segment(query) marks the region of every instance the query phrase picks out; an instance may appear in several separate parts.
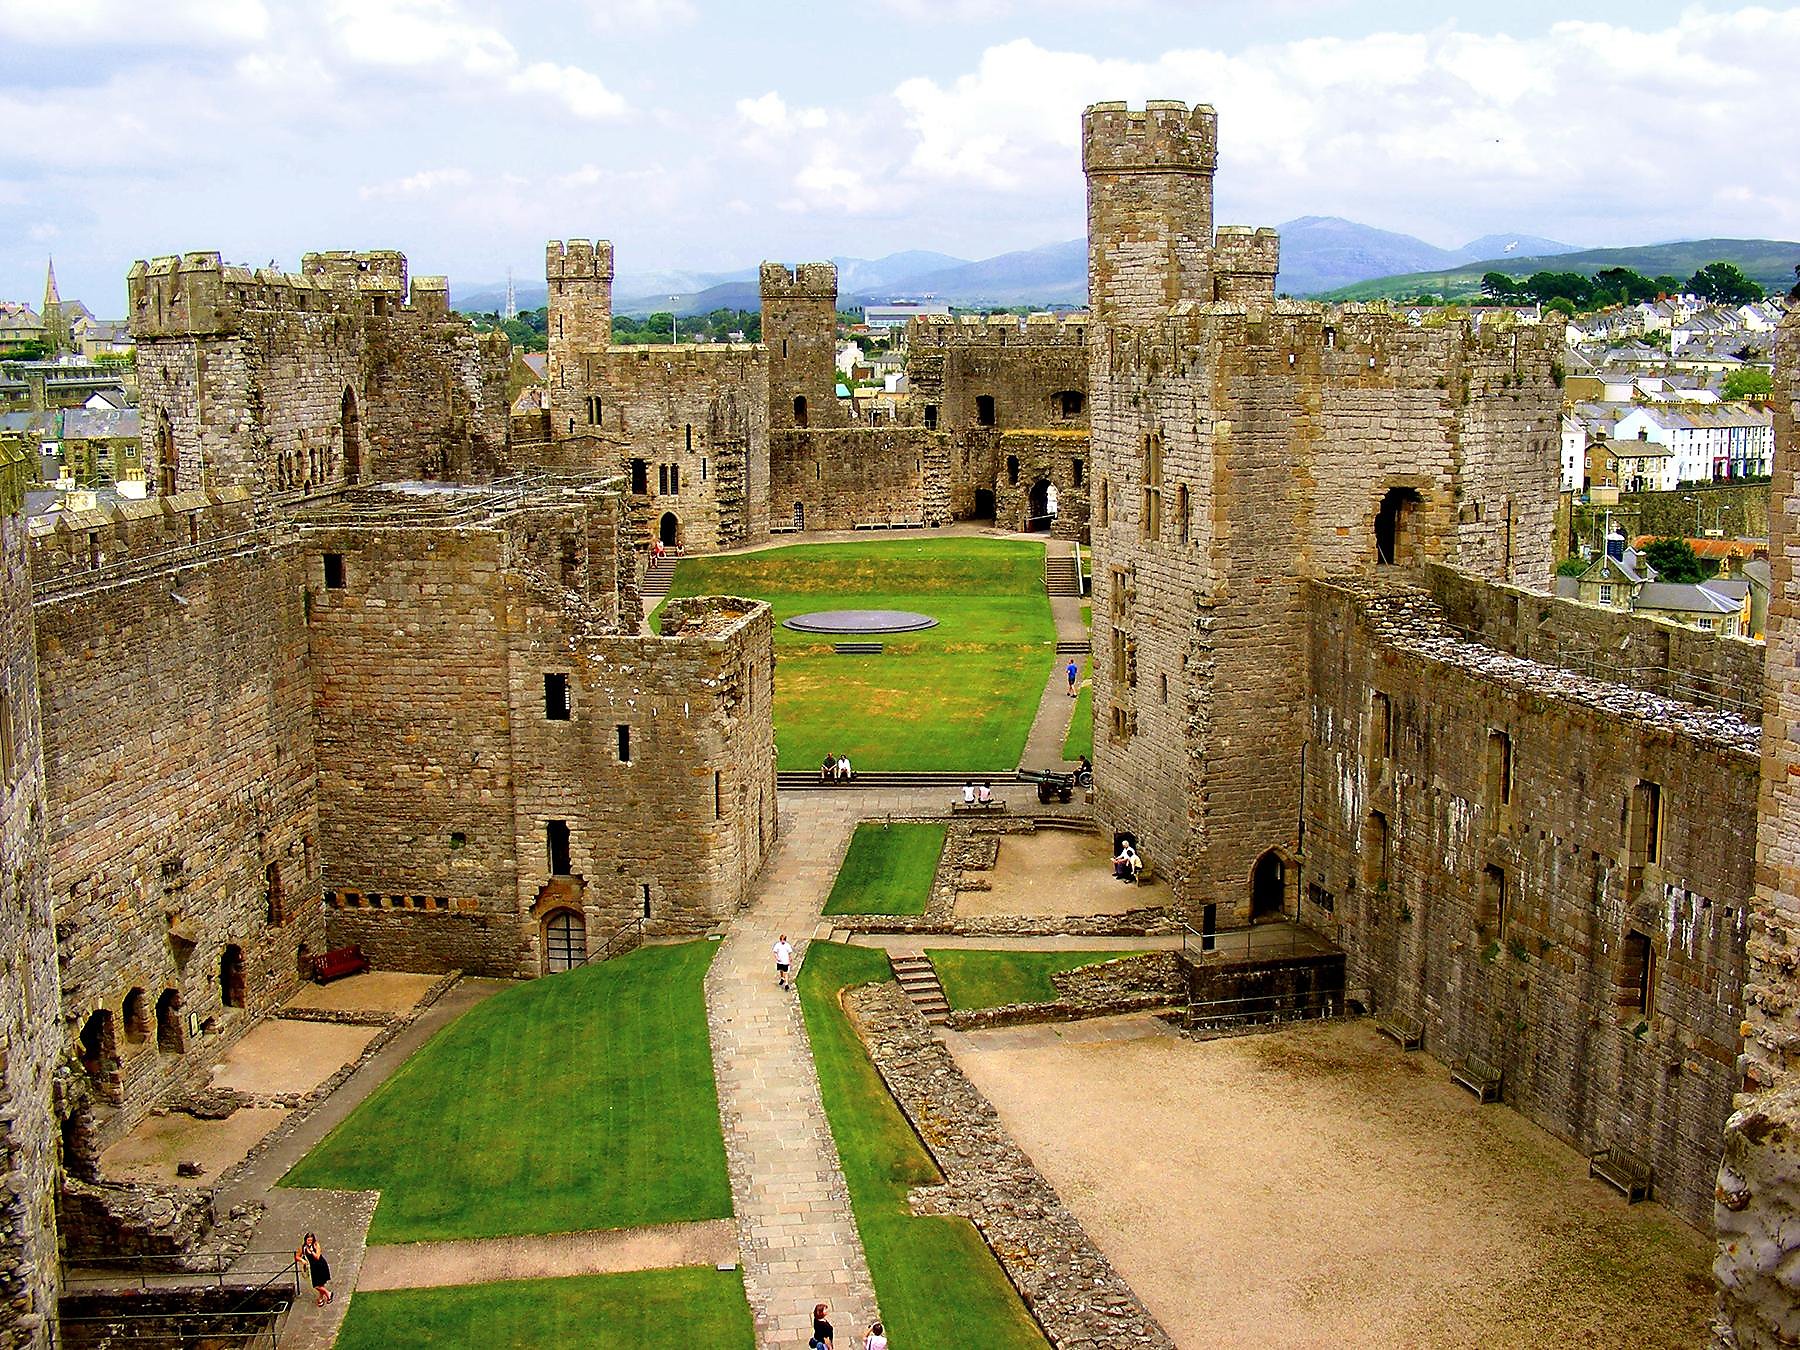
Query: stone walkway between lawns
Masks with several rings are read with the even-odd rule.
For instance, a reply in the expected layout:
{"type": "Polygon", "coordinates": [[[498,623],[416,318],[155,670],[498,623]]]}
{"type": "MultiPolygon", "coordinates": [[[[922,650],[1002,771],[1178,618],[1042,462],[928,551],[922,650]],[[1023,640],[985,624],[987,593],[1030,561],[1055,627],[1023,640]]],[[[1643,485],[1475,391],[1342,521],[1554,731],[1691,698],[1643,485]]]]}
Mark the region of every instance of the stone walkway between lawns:
{"type": "Polygon", "coordinates": [[[857,820],[886,812],[941,811],[941,789],[905,791],[789,792],[780,794],[781,833],[751,903],[733,920],[707,975],[706,988],[714,1063],[747,1291],[761,1346],[804,1346],[814,1303],[829,1303],[840,1346],[865,1330],[876,1315],[872,1286],[827,1119],[796,995],[776,985],[771,946],[783,931],[798,949],[797,964],[820,925],[821,911],[857,820]]]}
{"type": "MultiPolygon", "coordinates": [[[[1079,666],[1078,680],[1085,684],[1091,677],[1092,653],[1080,656],[1053,655],[1044,690],[1020,762],[1020,767],[1059,771],[1065,763],[1063,751],[1077,700],[1068,696],[1066,668],[1072,658],[1079,666]]],[[[1049,596],[1057,642],[1089,640],[1089,628],[1082,620],[1080,611],[1087,598],[1079,596],[1049,596]]],[[[1067,541],[1049,540],[1046,545],[1050,556],[1069,556],[1073,549],[1067,541]]]]}
{"type": "Polygon", "coordinates": [[[370,1246],[363,1256],[357,1291],[439,1287],[506,1280],[591,1275],[692,1266],[720,1266],[738,1261],[737,1228],[734,1220],[724,1219],[615,1229],[370,1246]]]}

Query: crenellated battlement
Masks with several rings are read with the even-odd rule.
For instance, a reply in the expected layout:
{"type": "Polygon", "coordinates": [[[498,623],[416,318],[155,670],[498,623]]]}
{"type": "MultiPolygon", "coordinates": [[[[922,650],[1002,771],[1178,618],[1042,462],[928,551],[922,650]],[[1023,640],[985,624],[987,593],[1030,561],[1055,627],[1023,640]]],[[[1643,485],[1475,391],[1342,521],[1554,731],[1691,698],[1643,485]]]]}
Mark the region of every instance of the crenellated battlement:
{"type": "Polygon", "coordinates": [[[1111,174],[1141,172],[1187,172],[1211,175],[1217,167],[1217,114],[1210,105],[1200,104],[1190,108],[1182,101],[1152,100],[1140,111],[1132,111],[1124,101],[1095,103],[1084,111],[1082,121],[1083,169],[1087,174],[1111,174]]]}
{"type": "Polygon", "coordinates": [[[759,292],[762,299],[803,299],[826,300],[835,304],[838,292],[837,270],[835,264],[829,262],[801,263],[791,270],[779,262],[763,262],[759,272],[759,292]]]}
{"type": "Polygon", "coordinates": [[[614,250],[610,241],[573,238],[566,241],[554,240],[547,241],[545,274],[547,280],[590,280],[611,281],[614,277],[614,250]]]}
{"type": "Polygon", "coordinates": [[[168,496],[108,503],[89,509],[33,518],[30,523],[31,565],[35,591],[52,595],[68,589],[186,565],[238,547],[248,547],[264,536],[257,526],[251,490],[234,485],[223,489],[191,490],[168,496]]]}
{"type": "Polygon", "coordinates": [[[912,317],[908,324],[908,345],[928,347],[1079,347],[1085,345],[1088,328],[1088,315],[1084,313],[1062,315],[1040,312],[1029,315],[1022,321],[1013,315],[965,316],[924,315],[912,317]]]}
{"type": "Polygon", "coordinates": [[[131,331],[136,339],[226,335],[239,330],[244,315],[254,313],[337,314],[381,316],[410,306],[427,315],[448,315],[448,283],[444,277],[414,277],[409,293],[406,258],[395,250],[363,252],[340,251],[305,254],[299,274],[223,263],[219,253],[202,251],[135,261],[127,273],[131,331]]]}
{"type": "Polygon", "coordinates": [[[1216,291],[1220,300],[1247,302],[1272,302],[1280,260],[1280,240],[1277,231],[1268,227],[1220,226],[1216,229],[1212,255],[1212,267],[1216,291]]]}

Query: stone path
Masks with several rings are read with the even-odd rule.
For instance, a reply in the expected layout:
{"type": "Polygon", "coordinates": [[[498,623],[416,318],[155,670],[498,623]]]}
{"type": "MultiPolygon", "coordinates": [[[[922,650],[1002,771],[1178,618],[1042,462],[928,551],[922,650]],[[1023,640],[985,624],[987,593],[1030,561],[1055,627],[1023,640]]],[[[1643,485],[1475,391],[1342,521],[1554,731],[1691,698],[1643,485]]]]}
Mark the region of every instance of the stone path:
{"type": "Polygon", "coordinates": [[[620,1229],[371,1246],[362,1259],[358,1290],[384,1290],[474,1284],[503,1280],[587,1275],[699,1265],[712,1266],[737,1262],[737,1225],[730,1219],[620,1229]]]}
{"type": "MultiPolygon", "coordinates": [[[[1091,654],[1075,657],[1055,656],[1021,760],[1021,768],[1057,769],[1064,764],[1063,748],[1077,701],[1067,694],[1066,666],[1072,658],[1080,665],[1079,679],[1084,685],[1091,676],[1091,654]]],[[[1049,596],[1057,642],[1088,640],[1088,626],[1082,622],[1080,611],[1086,597],[1049,596]]],[[[1070,545],[1064,541],[1050,540],[1047,546],[1052,551],[1071,552],[1070,545]]]]}
{"type": "Polygon", "coordinates": [[[746,1286],[761,1346],[803,1346],[815,1302],[830,1303],[841,1345],[866,1329],[876,1315],[872,1286],[823,1106],[808,1041],[795,994],[776,987],[771,946],[782,931],[797,945],[799,960],[819,927],[823,905],[855,822],[864,816],[915,809],[942,795],[936,788],[908,792],[782,793],[780,835],[752,902],[733,920],[705,982],[714,1061],[746,1286]]]}

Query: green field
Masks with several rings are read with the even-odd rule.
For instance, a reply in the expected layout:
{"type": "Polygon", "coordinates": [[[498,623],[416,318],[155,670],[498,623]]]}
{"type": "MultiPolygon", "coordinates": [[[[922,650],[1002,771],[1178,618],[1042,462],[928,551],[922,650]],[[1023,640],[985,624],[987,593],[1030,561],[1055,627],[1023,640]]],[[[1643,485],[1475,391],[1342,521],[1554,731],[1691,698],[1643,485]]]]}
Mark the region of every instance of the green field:
{"type": "Polygon", "coordinates": [[[338,1350],[435,1350],[478,1345],[486,1350],[533,1350],[548,1346],[580,1346],[587,1350],[685,1350],[698,1346],[751,1350],[755,1343],[752,1319],[739,1273],[690,1268],[377,1292],[357,1292],[336,1342],[338,1350]]]}
{"type": "Polygon", "coordinates": [[[732,1210],[702,988],[714,945],[698,942],[645,947],[622,958],[504,989],[440,1031],[290,1172],[283,1185],[383,1192],[369,1232],[373,1243],[558,1232],[730,1217],[732,1210]]]}
{"type": "Polygon", "coordinates": [[[945,827],[940,824],[885,824],[866,822],[858,825],[825,907],[825,915],[857,914],[922,915],[926,910],[945,839],[945,827]]]}
{"type": "Polygon", "coordinates": [[[1063,750],[1064,760],[1073,761],[1084,756],[1091,760],[1093,752],[1093,719],[1091,683],[1084,682],[1080,688],[1075,704],[1070,727],[1066,735],[1063,750]]]}
{"type": "Polygon", "coordinates": [[[1053,658],[1054,627],[1042,580],[1044,547],[1035,542],[957,537],[781,547],[740,555],[682,559],[676,570],[670,595],[728,594],[769,600],[775,612],[777,662],[774,716],[781,769],[814,771],[827,753],[848,755],[858,770],[1007,772],[1017,767],[1053,658]],[[885,651],[880,656],[838,656],[830,639],[781,628],[780,621],[809,610],[859,608],[901,609],[929,613],[940,625],[917,633],[882,635],[885,651]]]}
{"type": "Polygon", "coordinates": [[[951,1008],[959,1011],[992,1008],[1014,1003],[1047,1002],[1059,997],[1050,977],[1054,973],[1143,953],[1126,951],[1031,951],[948,949],[926,949],[951,1008]]]}
{"type": "MultiPolygon", "coordinates": [[[[841,988],[889,979],[888,959],[883,951],[817,941],[808,950],[799,980],[803,1010],[822,1092],[883,1319],[894,1350],[934,1350],[938,1347],[979,1347],[983,1350],[1044,1350],[1046,1342],[973,1226],[959,1217],[913,1216],[906,1201],[909,1189],[942,1181],[932,1160],[887,1091],[837,1000],[841,988]]],[[[848,1344],[847,1329],[840,1327],[839,1344],[848,1344]]]]}

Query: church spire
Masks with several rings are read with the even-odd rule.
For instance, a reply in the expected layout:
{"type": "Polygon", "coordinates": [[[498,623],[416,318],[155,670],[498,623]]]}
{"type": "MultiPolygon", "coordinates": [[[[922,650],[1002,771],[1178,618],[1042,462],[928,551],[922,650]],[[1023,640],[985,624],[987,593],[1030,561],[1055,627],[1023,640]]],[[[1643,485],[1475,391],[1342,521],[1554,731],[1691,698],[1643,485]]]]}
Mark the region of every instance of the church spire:
{"type": "Polygon", "coordinates": [[[70,334],[62,314],[62,307],[55,277],[53,257],[47,257],[47,267],[44,297],[41,314],[47,355],[54,356],[67,349],[70,344],[70,334]]]}

